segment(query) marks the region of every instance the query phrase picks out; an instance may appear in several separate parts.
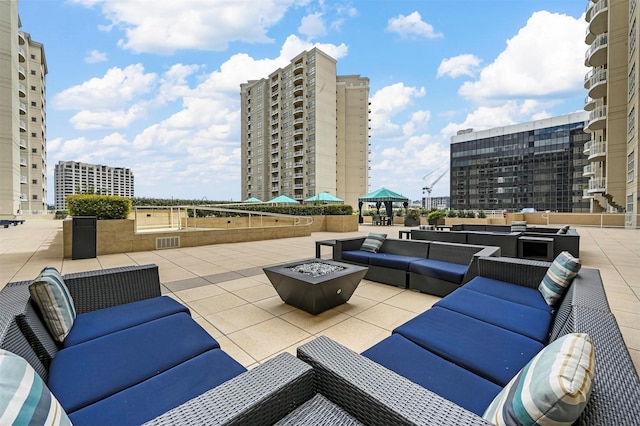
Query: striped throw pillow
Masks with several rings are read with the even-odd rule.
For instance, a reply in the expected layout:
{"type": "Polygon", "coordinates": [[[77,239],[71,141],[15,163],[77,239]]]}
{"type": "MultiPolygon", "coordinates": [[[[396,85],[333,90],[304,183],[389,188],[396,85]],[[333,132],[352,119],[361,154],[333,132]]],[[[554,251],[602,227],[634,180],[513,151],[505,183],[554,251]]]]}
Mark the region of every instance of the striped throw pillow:
{"type": "Polygon", "coordinates": [[[31,296],[41,311],[44,321],[53,339],[62,343],[70,331],[76,316],[76,312],[73,300],[67,288],[61,275],[55,268],[47,267],[41,273],[29,286],[31,296]]]}
{"type": "Polygon", "coordinates": [[[511,226],[511,232],[525,232],[527,229],[527,222],[525,221],[512,221],[511,226]]]}
{"type": "Polygon", "coordinates": [[[386,238],[387,234],[370,233],[363,243],[360,249],[364,251],[372,252],[373,253],[377,253],[379,249],[380,249],[386,238]]]}
{"type": "Polygon", "coordinates": [[[495,398],[484,413],[483,418],[497,426],[506,425],[571,424],[580,416],[589,399],[595,374],[595,356],[593,342],[586,333],[567,334],[551,343],[535,356],[507,385],[495,398]]]}
{"type": "Polygon", "coordinates": [[[561,298],[573,279],[577,274],[581,268],[580,259],[573,257],[568,251],[563,251],[555,259],[547,271],[542,281],[539,285],[538,289],[543,296],[548,305],[552,306],[561,298]]]}
{"type": "Polygon", "coordinates": [[[59,403],[49,390],[38,374],[34,370],[24,359],[10,352],[0,349],[0,425],[24,425],[28,424],[39,425],[71,425],[69,418],[59,403]]]}

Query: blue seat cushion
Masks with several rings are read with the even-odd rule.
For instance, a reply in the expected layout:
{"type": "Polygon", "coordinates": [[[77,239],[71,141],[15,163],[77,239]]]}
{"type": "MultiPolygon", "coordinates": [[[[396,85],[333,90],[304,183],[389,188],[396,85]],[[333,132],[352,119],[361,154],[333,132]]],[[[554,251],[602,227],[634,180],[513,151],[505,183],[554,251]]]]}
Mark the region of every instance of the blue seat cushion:
{"type": "Polygon", "coordinates": [[[475,291],[463,287],[458,289],[439,301],[435,305],[458,312],[489,323],[526,336],[545,344],[548,340],[553,317],[551,313],[475,291]]]}
{"type": "Polygon", "coordinates": [[[503,388],[440,357],[397,334],[394,334],[361,354],[419,385],[464,408],[481,416],[495,397],[503,388]]]}
{"type": "Polygon", "coordinates": [[[63,342],[63,347],[68,347],[108,334],[150,321],[180,312],[190,313],[188,308],[170,297],[162,296],[89,312],[77,315],[76,320],[70,332],[63,342]]]}
{"type": "Polygon", "coordinates": [[[395,329],[394,333],[399,334],[439,356],[460,366],[500,386],[504,386],[544,347],[540,342],[502,328],[453,311],[435,306],[395,329]]]}
{"type": "Polygon", "coordinates": [[[464,276],[468,269],[468,265],[465,265],[442,261],[429,259],[423,259],[412,262],[410,265],[410,272],[442,280],[459,284],[462,283],[464,276]]]}
{"type": "Polygon", "coordinates": [[[151,378],[97,402],[71,413],[69,417],[74,425],[139,425],[156,417],[246,371],[241,365],[220,349],[213,349],[195,357],[151,378]]]}
{"type": "Polygon", "coordinates": [[[387,253],[378,253],[374,256],[371,256],[369,262],[372,265],[408,271],[410,263],[416,261],[425,259],[424,258],[399,255],[387,253]]]}
{"type": "Polygon", "coordinates": [[[373,253],[365,251],[359,250],[354,250],[350,251],[346,251],[342,252],[342,259],[348,261],[354,262],[362,264],[369,264],[369,260],[373,253]]]}
{"type": "Polygon", "coordinates": [[[547,304],[537,288],[531,288],[489,278],[479,276],[474,278],[464,285],[465,289],[471,290],[479,292],[506,300],[543,310],[550,313],[554,313],[554,309],[547,304]]]}
{"type": "Polygon", "coordinates": [[[202,353],[219,347],[218,343],[186,313],[178,313],[104,336],[67,348],[60,350],[52,360],[49,372],[48,386],[68,413],[79,409],[152,377],[202,353]]]}

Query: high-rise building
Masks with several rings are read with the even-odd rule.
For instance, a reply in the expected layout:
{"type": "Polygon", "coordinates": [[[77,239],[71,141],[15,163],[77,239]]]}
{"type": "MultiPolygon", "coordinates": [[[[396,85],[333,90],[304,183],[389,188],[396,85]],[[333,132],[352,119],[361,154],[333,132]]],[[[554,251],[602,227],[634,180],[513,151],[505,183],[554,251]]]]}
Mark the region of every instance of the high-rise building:
{"type": "Polygon", "coordinates": [[[55,197],[55,206],[56,210],[66,210],[66,195],[82,193],[93,193],[105,195],[115,195],[125,197],[134,197],[134,177],[130,169],[118,167],[112,167],[104,165],[96,165],[71,161],[61,161],[55,166],[54,175],[55,197]]]}
{"type": "Polygon", "coordinates": [[[31,39],[29,34],[21,31],[21,23],[17,8],[17,1],[0,1],[0,217],[12,216],[18,214],[39,214],[47,212],[46,126],[46,81],[47,67],[43,45],[31,39]]]}
{"type": "Polygon", "coordinates": [[[638,162],[638,114],[640,107],[640,96],[638,92],[639,61],[638,30],[640,11],[636,0],[588,0],[585,18],[588,23],[585,41],[588,46],[585,56],[585,65],[591,68],[585,77],[584,85],[588,92],[584,109],[590,113],[584,130],[592,136],[584,148],[589,163],[584,172],[590,177],[585,196],[589,199],[591,212],[626,212],[625,225],[634,228],[640,227],[639,208],[640,181],[636,169],[638,162]]]}
{"type": "Polygon", "coordinates": [[[316,48],[298,55],[286,66],[275,71],[265,78],[241,84],[241,115],[242,199],[253,197],[266,201],[283,194],[300,201],[325,191],[343,199],[347,203],[357,207],[358,197],[368,192],[369,146],[369,79],[358,75],[336,76],[336,60],[316,48]]]}
{"type": "Polygon", "coordinates": [[[587,114],[582,112],[476,132],[471,129],[461,131],[451,138],[450,161],[450,180],[451,208],[459,210],[494,210],[519,211],[524,208],[562,212],[589,212],[589,202],[582,197],[588,178],[583,175],[587,160],[583,154],[584,146],[591,136],[583,130],[587,114]]]}

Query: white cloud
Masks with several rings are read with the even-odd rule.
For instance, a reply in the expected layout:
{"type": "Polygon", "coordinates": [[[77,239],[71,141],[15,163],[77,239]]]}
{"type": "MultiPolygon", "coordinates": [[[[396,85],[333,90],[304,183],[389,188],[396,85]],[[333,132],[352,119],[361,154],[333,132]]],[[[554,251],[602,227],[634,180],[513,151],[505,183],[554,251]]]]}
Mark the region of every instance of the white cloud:
{"type": "Polygon", "coordinates": [[[391,118],[395,115],[404,110],[411,104],[412,99],[424,96],[426,91],[423,87],[419,88],[405,86],[403,83],[396,83],[378,90],[371,98],[371,115],[370,113],[372,133],[376,138],[381,137],[390,137],[393,135],[400,136],[402,133],[402,126],[392,122],[391,118]]]}
{"type": "Polygon", "coordinates": [[[519,97],[537,97],[575,93],[583,90],[582,83],[586,69],[584,65],[584,36],[586,24],[583,18],[574,18],[570,16],[544,11],[533,13],[525,26],[514,37],[507,41],[507,47],[492,63],[482,70],[477,81],[464,83],[459,90],[459,95],[478,102],[491,99],[501,99],[519,97]]]}
{"type": "Polygon", "coordinates": [[[298,32],[303,35],[304,35],[309,39],[313,39],[319,36],[323,36],[327,34],[327,30],[323,18],[323,14],[319,12],[307,15],[302,18],[300,26],[298,28],[298,32]]]}
{"type": "Polygon", "coordinates": [[[126,37],[118,42],[122,48],[139,53],[143,52],[169,54],[181,49],[225,50],[230,42],[237,41],[252,43],[270,43],[274,41],[267,35],[268,30],[282,19],[289,8],[305,5],[309,0],[259,0],[210,1],[204,0],[158,1],[151,3],[147,0],[112,1],[108,0],[71,0],[76,3],[88,7],[100,6],[103,14],[113,26],[124,31],[126,37]]]}
{"type": "Polygon", "coordinates": [[[84,61],[91,64],[94,63],[104,62],[108,60],[108,56],[106,52],[101,52],[97,50],[93,50],[85,57],[84,61]]]}
{"type": "Polygon", "coordinates": [[[394,18],[389,19],[386,31],[397,33],[403,37],[412,38],[423,37],[429,39],[444,37],[442,34],[435,31],[432,25],[423,21],[421,15],[416,11],[407,16],[401,14],[394,18]]]}
{"type": "Polygon", "coordinates": [[[108,70],[102,78],[93,78],[79,85],[64,90],[55,95],[52,103],[56,108],[69,110],[90,109],[110,109],[121,105],[149,92],[154,87],[158,76],[154,73],[145,73],[142,64],[136,64],[123,68],[115,67],[108,70]]]}
{"type": "Polygon", "coordinates": [[[470,77],[474,77],[476,71],[482,60],[474,55],[470,54],[465,54],[442,60],[438,68],[437,77],[441,77],[445,75],[454,78],[465,75],[470,77]]]}

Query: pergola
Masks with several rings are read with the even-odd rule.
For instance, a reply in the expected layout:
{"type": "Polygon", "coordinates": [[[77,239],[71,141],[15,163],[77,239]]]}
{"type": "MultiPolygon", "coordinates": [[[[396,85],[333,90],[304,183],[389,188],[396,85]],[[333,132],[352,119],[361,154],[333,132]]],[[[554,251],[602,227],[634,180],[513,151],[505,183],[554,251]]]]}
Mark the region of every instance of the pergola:
{"type": "Polygon", "coordinates": [[[409,199],[406,197],[393,191],[386,189],[384,187],[358,198],[359,210],[359,223],[363,223],[362,212],[362,205],[366,202],[375,202],[377,210],[379,211],[382,204],[384,203],[387,216],[392,217],[393,215],[393,202],[402,202],[405,210],[408,206],[409,199]]]}

